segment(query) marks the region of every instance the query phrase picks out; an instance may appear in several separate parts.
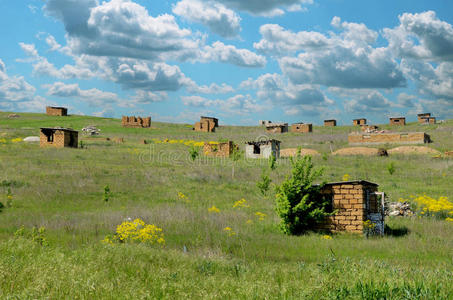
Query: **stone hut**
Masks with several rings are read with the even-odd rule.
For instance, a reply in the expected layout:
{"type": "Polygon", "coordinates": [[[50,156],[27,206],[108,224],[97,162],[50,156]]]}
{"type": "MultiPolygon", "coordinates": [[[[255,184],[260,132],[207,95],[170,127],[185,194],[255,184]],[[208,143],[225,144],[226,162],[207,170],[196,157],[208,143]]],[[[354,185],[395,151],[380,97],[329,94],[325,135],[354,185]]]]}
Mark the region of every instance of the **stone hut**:
{"type": "Polygon", "coordinates": [[[312,124],[296,123],[291,125],[291,132],[298,133],[307,133],[312,132],[312,124]]]}
{"type": "Polygon", "coordinates": [[[353,124],[354,126],[365,125],[367,124],[367,119],[363,118],[359,119],[355,119],[353,120],[353,124]]]}
{"type": "Polygon", "coordinates": [[[63,128],[57,127],[55,128],[40,128],[40,147],[51,147],[62,148],[67,147],[78,148],[78,131],[73,130],[68,128],[63,128]]]}
{"type": "Polygon", "coordinates": [[[67,108],[63,107],[55,107],[47,106],[46,109],[46,115],[53,116],[67,116],[67,108]]]}
{"type": "Polygon", "coordinates": [[[204,121],[196,122],[194,125],[193,130],[200,132],[215,132],[215,123],[209,120],[202,120],[204,121]]]}
{"type": "Polygon", "coordinates": [[[431,117],[431,113],[425,113],[421,114],[418,114],[418,122],[421,124],[435,124],[436,122],[436,118],[432,116],[431,117]]]}
{"type": "Polygon", "coordinates": [[[218,143],[209,142],[204,144],[203,151],[204,155],[212,157],[229,157],[237,146],[231,141],[228,142],[218,143]]]}
{"type": "Polygon", "coordinates": [[[384,234],[384,219],[385,215],[384,204],[384,193],[378,192],[378,185],[374,183],[362,180],[357,181],[353,181],[329,183],[323,186],[321,193],[324,197],[330,200],[332,204],[332,211],[338,210],[335,215],[327,218],[326,222],[320,226],[320,229],[329,230],[335,232],[344,231],[354,233],[363,233],[364,229],[364,222],[368,220],[375,224],[375,233],[384,234]]]}
{"type": "Polygon", "coordinates": [[[280,158],[280,141],[273,139],[269,140],[261,141],[254,141],[246,142],[245,154],[246,158],[251,158],[255,159],[260,158],[269,158],[273,153],[276,158],[280,158]]]}
{"type": "Polygon", "coordinates": [[[127,116],[122,116],[122,125],[123,127],[142,128],[147,128],[151,127],[151,117],[141,118],[143,117],[127,116]]]}
{"type": "Polygon", "coordinates": [[[333,119],[331,120],[324,120],[324,126],[330,127],[334,127],[337,126],[337,121],[333,119]]]}
{"type": "Polygon", "coordinates": [[[363,133],[355,132],[348,135],[348,141],[350,145],[362,145],[366,144],[370,145],[377,144],[396,143],[405,144],[420,144],[427,143],[431,142],[430,136],[423,132],[412,132],[408,133],[396,132],[387,132],[363,133]]]}
{"type": "Polygon", "coordinates": [[[269,133],[284,133],[288,132],[288,124],[286,123],[271,123],[267,125],[266,126],[266,131],[269,133]]]}
{"type": "Polygon", "coordinates": [[[201,116],[200,118],[200,122],[209,121],[213,122],[215,127],[219,127],[218,119],[213,117],[209,117],[201,116]]]}
{"type": "Polygon", "coordinates": [[[399,125],[403,126],[406,125],[406,118],[404,117],[394,117],[390,118],[390,125],[399,125]]]}

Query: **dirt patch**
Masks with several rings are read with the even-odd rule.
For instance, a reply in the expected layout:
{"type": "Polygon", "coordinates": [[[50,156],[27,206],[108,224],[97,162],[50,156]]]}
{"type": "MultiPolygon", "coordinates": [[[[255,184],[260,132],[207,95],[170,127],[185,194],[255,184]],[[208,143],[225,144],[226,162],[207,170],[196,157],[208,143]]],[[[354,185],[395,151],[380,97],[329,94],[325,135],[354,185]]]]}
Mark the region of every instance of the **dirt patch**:
{"type": "MultiPolygon", "coordinates": [[[[296,148],[290,148],[286,149],[281,149],[280,152],[280,157],[292,157],[296,156],[298,149],[296,148]]],[[[301,156],[311,155],[310,156],[320,155],[321,154],[317,151],[312,149],[301,149],[301,156]]]]}
{"type": "Polygon", "coordinates": [[[389,155],[396,154],[423,154],[438,155],[442,153],[434,149],[424,146],[401,146],[388,150],[389,155]]]}
{"type": "Polygon", "coordinates": [[[447,156],[449,156],[453,157],[453,151],[449,151],[445,152],[446,157],[447,156]]]}
{"type": "Polygon", "coordinates": [[[340,155],[344,156],[351,155],[362,155],[373,156],[377,156],[379,152],[379,149],[375,148],[361,147],[348,147],[350,148],[346,148],[340,149],[332,153],[332,155],[340,155]]]}

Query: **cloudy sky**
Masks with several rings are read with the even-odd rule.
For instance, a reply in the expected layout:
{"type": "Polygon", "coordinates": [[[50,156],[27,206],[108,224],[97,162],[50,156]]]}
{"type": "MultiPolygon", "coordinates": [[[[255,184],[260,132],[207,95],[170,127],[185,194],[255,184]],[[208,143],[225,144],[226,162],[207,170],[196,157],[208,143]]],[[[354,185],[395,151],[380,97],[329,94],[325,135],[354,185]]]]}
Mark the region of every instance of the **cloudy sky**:
{"type": "Polygon", "coordinates": [[[46,105],[61,105],[70,107],[70,113],[112,117],[124,115],[151,115],[155,121],[182,122],[195,122],[201,114],[218,116],[222,124],[252,125],[261,119],[290,122],[312,122],[319,125],[324,119],[336,118],[343,124],[350,124],[351,118],[364,117],[376,123],[385,122],[389,116],[406,115],[411,122],[419,112],[431,112],[440,118],[453,118],[453,1],[445,0],[215,0],[22,0],[18,1],[0,0],[1,45],[0,50],[0,110],[42,112],[46,105]]]}

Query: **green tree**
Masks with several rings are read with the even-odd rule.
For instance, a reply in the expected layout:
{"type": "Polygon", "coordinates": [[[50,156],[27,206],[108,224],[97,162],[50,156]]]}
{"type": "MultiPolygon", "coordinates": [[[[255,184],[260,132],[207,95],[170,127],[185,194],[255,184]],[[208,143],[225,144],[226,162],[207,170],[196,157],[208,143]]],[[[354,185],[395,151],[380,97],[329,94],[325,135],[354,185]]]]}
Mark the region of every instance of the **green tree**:
{"type": "Polygon", "coordinates": [[[271,170],[275,170],[277,166],[276,163],[276,156],[274,154],[273,152],[269,158],[269,167],[271,170]]]}
{"type": "Polygon", "coordinates": [[[276,212],[281,219],[280,228],[284,233],[298,235],[314,228],[328,216],[333,214],[328,212],[331,203],[320,194],[320,190],[324,184],[318,185],[314,185],[314,181],[320,178],[323,173],[323,169],[315,169],[310,155],[301,158],[300,155],[290,159],[292,167],[291,176],[286,178],[281,185],[276,187],[276,212]]]}
{"type": "Polygon", "coordinates": [[[264,169],[261,175],[261,180],[256,183],[256,185],[260,191],[262,195],[265,195],[269,189],[270,185],[272,181],[268,175],[266,173],[264,169]]]}

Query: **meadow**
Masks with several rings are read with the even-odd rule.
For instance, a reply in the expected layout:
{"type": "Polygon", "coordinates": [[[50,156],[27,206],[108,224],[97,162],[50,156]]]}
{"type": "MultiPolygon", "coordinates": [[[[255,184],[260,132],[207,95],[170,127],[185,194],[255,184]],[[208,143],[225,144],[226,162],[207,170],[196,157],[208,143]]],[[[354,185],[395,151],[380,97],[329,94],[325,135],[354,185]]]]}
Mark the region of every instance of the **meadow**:
{"type": "MultiPolygon", "coordinates": [[[[188,124],[153,123],[151,129],[122,128],[120,120],[82,116],[51,117],[40,114],[22,114],[18,119],[7,119],[8,113],[0,112],[0,198],[5,207],[0,213],[0,298],[11,299],[187,299],[453,299],[453,223],[441,218],[416,217],[408,218],[386,218],[390,230],[386,236],[370,238],[349,234],[288,236],[281,233],[277,227],[279,220],[275,214],[273,189],[263,196],[256,186],[264,169],[269,172],[273,185],[281,183],[290,173],[289,159],[278,159],[276,170],[270,172],[267,160],[248,160],[242,157],[237,161],[200,157],[192,161],[185,141],[213,141],[232,140],[243,149],[244,143],[264,135],[281,140],[283,148],[300,147],[318,150],[322,155],[313,157],[315,165],[324,169],[323,181],[341,181],[347,173],[350,180],[363,179],[377,183],[390,201],[426,194],[434,198],[445,197],[453,201],[453,159],[426,155],[392,155],[387,157],[331,156],[331,152],[347,146],[347,133],[357,130],[351,126],[325,127],[315,126],[312,134],[267,135],[262,127],[221,127],[214,133],[195,133],[188,124]],[[99,138],[86,139],[79,133],[84,149],[54,149],[20,141],[23,137],[39,135],[39,127],[63,126],[78,130],[92,124],[101,129],[99,138]],[[126,220],[138,218],[163,229],[165,244],[103,243],[104,237],[114,234],[117,226],[126,220]],[[125,139],[124,143],[107,142],[104,137],[125,139]],[[393,175],[387,170],[390,163],[395,167],[393,175]],[[240,199],[246,199],[243,206],[234,206],[240,199]],[[144,139],[150,142],[146,145],[139,142],[144,139]],[[106,202],[106,186],[109,190],[106,202]]],[[[434,142],[428,146],[443,152],[453,150],[453,119],[440,124],[428,126],[411,123],[404,127],[392,127],[397,131],[426,131],[434,142]]]]}

